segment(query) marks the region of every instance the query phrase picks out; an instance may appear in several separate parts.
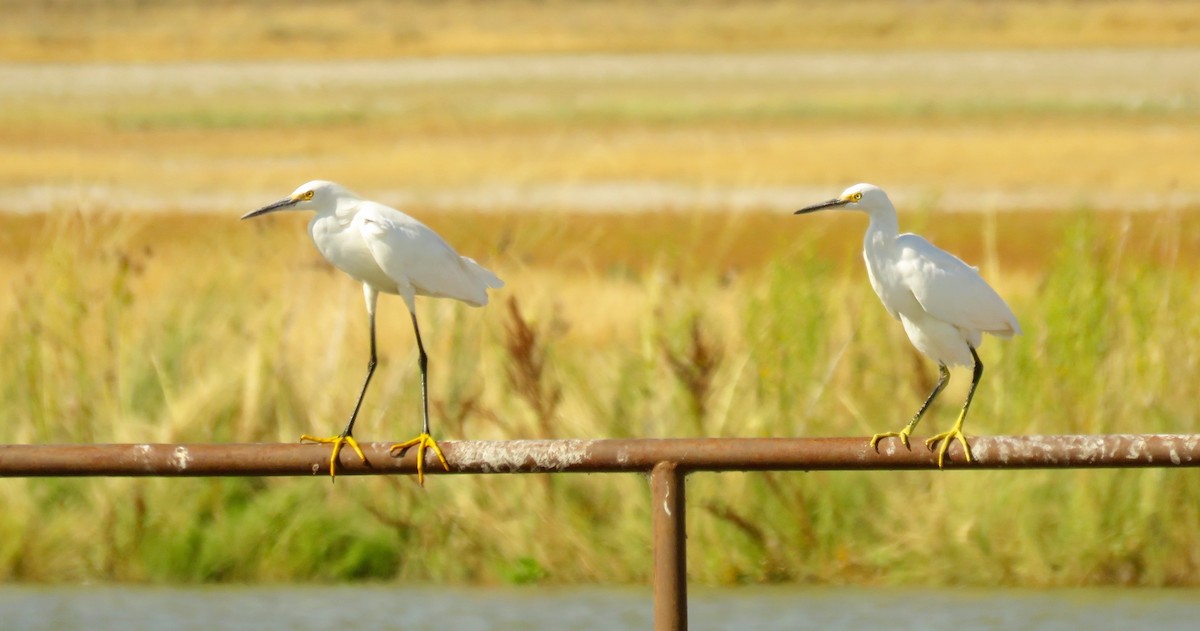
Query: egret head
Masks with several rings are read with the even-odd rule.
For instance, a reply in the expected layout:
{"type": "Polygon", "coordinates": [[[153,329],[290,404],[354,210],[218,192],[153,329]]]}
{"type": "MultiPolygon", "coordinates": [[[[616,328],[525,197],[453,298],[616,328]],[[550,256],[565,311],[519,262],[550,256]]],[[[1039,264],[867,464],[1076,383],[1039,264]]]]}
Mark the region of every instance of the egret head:
{"type": "Polygon", "coordinates": [[[825,209],[838,208],[863,211],[869,214],[876,211],[890,210],[894,213],[894,208],[886,194],[881,188],[867,183],[860,183],[846,189],[839,197],[803,208],[793,214],[805,214],[825,209]]]}
{"type": "Polygon", "coordinates": [[[277,211],[292,210],[315,210],[319,211],[336,209],[338,200],[347,197],[354,197],[351,193],[336,183],[322,180],[314,180],[300,186],[287,197],[244,215],[241,219],[246,219],[277,211]]]}

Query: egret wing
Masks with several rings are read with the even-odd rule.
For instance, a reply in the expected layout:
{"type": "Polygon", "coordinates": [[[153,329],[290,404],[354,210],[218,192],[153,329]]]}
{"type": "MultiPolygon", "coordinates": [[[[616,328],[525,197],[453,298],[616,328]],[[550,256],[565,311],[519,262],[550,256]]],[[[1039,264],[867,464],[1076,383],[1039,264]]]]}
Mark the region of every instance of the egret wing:
{"type": "Polygon", "coordinates": [[[897,268],[906,285],[927,312],[934,317],[959,327],[982,331],[1005,337],[1022,333],[1016,317],[1004,301],[979,274],[978,270],[955,256],[938,248],[920,236],[912,234],[901,234],[896,242],[900,252],[897,268]]]}
{"type": "Polygon", "coordinates": [[[403,296],[409,288],[415,294],[456,299],[474,306],[482,306],[488,302],[487,287],[503,285],[494,275],[469,259],[462,257],[439,235],[419,221],[396,210],[373,202],[363,202],[354,220],[379,267],[396,283],[403,296]]]}

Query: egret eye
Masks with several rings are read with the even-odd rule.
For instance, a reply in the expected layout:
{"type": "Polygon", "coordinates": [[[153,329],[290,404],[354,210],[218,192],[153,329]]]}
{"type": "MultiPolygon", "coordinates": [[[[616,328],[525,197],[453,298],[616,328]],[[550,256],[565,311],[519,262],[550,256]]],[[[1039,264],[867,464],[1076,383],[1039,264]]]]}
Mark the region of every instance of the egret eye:
{"type": "Polygon", "coordinates": [[[862,192],[857,192],[852,195],[851,199],[853,202],[857,202],[861,200],[862,196],[862,192]]]}
{"type": "Polygon", "coordinates": [[[304,200],[311,200],[314,196],[314,191],[310,190],[306,192],[302,196],[304,200]]]}

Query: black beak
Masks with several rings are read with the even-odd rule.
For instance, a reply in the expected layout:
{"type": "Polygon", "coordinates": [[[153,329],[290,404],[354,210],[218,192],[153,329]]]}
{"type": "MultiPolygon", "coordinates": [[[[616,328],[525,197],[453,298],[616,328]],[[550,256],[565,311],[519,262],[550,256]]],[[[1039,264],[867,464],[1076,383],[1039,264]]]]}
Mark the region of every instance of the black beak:
{"type": "Polygon", "coordinates": [[[795,212],[796,215],[805,214],[833,207],[841,206],[849,202],[848,200],[837,198],[839,199],[833,199],[803,208],[795,212]]]}
{"type": "Polygon", "coordinates": [[[298,200],[291,198],[286,198],[243,215],[241,218],[243,220],[255,217],[285,208],[295,204],[298,200]]]}

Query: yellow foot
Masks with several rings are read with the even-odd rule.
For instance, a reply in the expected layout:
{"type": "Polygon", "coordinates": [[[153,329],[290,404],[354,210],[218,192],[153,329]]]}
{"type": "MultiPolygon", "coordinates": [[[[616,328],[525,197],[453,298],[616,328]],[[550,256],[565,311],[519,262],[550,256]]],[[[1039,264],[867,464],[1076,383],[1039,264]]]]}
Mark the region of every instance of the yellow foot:
{"type": "Polygon", "coordinates": [[[911,449],[909,443],[910,428],[907,427],[899,432],[890,432],[878,433],[873,436],[870,441],[870,446],[878,452],[878,442],[882,439],[888,437],[895,437],[899,438],[905,447],[911,449]]]}
{"type": "Polygon", "coordinates": [[[417,467],[418,481],[419,485],[423,486],[423,477],[425,454],[425,450],[428,446],[436,454],[441,464],[446,471],[450,470],[442,452],[434,439],[427,433],[423,433],[418,436],[406,442],[394,444],[390,447],[390,451],[396,456],[401,456],[409,447],[417,446],[417,467]]]}
{"type": "Polygon", "coordinates": [[[962,447],[964,452],[966,462],[971,462],[972,458],[969,446],[965,436],[961,430],[961,423],[956,423],[951,430],[932,436],[925,441],[926,445],[931,449],[936,448],[938,455],[938,465],[939,469],[944,468],[944,460],[949,447],[953,440],[958,440],[962,447]],[[940,442],[940,446],[936,444],[940,442]]]}
{"type": "Polygon", "coordinates": [[[320,438],[307,435],[302,435],[300,439],[301,443],[307,441],[322,444],[331,444],[333,448],[330,460],[330,473],[331,479],[335,477],[335,468],[339,453],[344,445],[349,445],[364,463],[367,461],[362,451],[354,438],[350,435],[340,435],[327,438],[320,438]]]}

